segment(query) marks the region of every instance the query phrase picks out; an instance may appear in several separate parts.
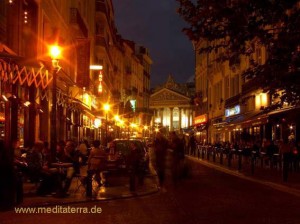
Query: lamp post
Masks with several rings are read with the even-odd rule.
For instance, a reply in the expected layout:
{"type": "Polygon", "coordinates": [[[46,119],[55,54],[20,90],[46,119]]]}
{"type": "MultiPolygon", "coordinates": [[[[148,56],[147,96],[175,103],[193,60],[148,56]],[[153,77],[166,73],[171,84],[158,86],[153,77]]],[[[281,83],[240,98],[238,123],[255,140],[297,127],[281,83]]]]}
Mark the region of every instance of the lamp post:
{"type": "Polygon", "coordinates": [[[59,46],[55,45],[51,46],[50,47],[50,51],[49,53],[52,60],[52,65],[53,69],[52,76],[52,100],[51,119],[50,141],[51,153],[51,159],[54,163],[56,155],[56,152],[57,135],[56,124],[56,106],[57,102],[56,93],[56,78],[59,67],[58,62],[59,57],[61,53],[61,50],[59,46]]]}
{"type": "Polygon", "coordinates": [[[105,112],[106,119],[105,126],[105,142],[107,145],[108,141],[107,143],[108,137],[108,111],[110,110],[110,106],[107,102],[106,104],[104,104],[103,108],[105,112]]]}

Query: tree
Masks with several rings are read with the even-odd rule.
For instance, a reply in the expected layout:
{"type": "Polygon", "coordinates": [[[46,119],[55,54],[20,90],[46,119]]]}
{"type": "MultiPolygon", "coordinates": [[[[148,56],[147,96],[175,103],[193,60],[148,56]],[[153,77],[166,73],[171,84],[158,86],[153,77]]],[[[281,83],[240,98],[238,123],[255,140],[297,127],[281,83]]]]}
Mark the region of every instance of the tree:
{"type": "Polygon", "coordinates": [[[268,55],[266,63],[260,64],[253,60],[251,61],[251,65],[247,70],[243,72],[246,77],[260,79],[261,88],[266,92],[270,93],[273,97],[281,99],[272,107],[282,107],[283,103],[286,102],[294,106],[298,106],[300,102],[300,29],[300,4],[298,0],[196,0],[177,0],[180,4],[177,12],[187,23],[187,27],[183,28],[183,32],[193,41],[207,40],[210,44],[200,49],[200,52],[209,52],[221,48],[226,49],[217,60],[224,61],[228,60],[230,66],[240,63],[242,55],[251,55],[255,49],[254,46],[258,43],[265,47],[268,55]]]}

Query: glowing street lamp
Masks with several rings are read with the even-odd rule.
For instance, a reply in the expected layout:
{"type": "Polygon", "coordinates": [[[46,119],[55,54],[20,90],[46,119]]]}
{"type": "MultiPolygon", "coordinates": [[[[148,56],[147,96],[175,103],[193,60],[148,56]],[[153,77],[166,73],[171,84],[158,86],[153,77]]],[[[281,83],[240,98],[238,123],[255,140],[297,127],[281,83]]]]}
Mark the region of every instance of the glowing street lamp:
{"type": "Polygon", "coordinates": [[[51,159],[53,161],[55,161],[56,148],[57,138],[56,117],[57,117],[56,113],[57,109],[56,107],[57,105],[56,90],[57,86],[56,85],[57,73],[59,69],[60,68],[58,64],[60,56],[61,56],[61,48],[57,45],[53,45],[49,47],[49,56],[51,57],[53,70],[52,75],[52,101],[51,120],[51,137],[50,135],[51,159]]]}

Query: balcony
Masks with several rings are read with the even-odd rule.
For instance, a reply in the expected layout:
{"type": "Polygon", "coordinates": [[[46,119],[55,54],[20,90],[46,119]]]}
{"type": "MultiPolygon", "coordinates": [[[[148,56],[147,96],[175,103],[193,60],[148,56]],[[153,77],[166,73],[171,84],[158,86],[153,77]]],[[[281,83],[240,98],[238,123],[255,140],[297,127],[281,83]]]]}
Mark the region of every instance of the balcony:
{"type": "Polygon", "coordinates": [[[254,78],[248,81],[242,85],[242,94],[246,94],[253,91],[258,89],[262,87],[260,87],[261,81],[260,79],[256,77],[257,78],[254,78]]]}
{"type": "Polygon", "coordinates": [[[105,2],[100,0],[97,0],[95,4],[96,8],[96,12],[101,12],[106,14],[107,12],[105,4],[105,2]]]}
{"type": "Polygon", "coordinates": [[[239,101],[241,96],[239,93],[238,95],[236,95],[227,99],[225,102],[225,108],[226,108],[237,105],[238,103],[239,105],[239,101]]]}
{"type": "Polygon", "coordinates": [[[95,40],[95,45],[98,46],[106,47],[106,42],[104,37],[102,36],[96,35],[95,40]]]}
{"type": "Polygon", "coordinates": [[[83,19],[80,14],[77,8],[70,8],[70,23],[72,26],[73,24],[75,28],[80,30],[83,36],[86,38],[88,37],[88,30],[83,19]]]}

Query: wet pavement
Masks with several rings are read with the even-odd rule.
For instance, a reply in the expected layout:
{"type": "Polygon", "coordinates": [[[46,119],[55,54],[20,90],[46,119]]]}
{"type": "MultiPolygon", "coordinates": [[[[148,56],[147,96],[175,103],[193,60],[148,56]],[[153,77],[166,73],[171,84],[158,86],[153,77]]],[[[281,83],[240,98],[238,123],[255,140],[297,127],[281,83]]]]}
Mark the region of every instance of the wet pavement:
{"type": "MultiPolygon", "coordinates": [[[[24,197],[23,201],[19,206],[26,207],[47,206],[68,204],[84,202],[109,200],[126,198],[143,196],[152,194],[158,192],[157,181],[156,174],[152,167],[149,172],[145,177],[142,185],[137,184],[136,191],[132,192],[129,189],[129,177],[125,174],[107,174],[107,185],[99,187],[97,183],[93,181],[93,186],[92,197],[86,197],[86,189],[81,180],[83,177],[74,177],[70,188],[67,197],[61,198],[57,198],[52,194],[44,196],[39,196],[35,193],[36,189],[35,184],[26,182],[23,186],[24,190],[24,197]]],[[[84,174],[86,171],[84,166],[80,172],[84,174]]]]}

